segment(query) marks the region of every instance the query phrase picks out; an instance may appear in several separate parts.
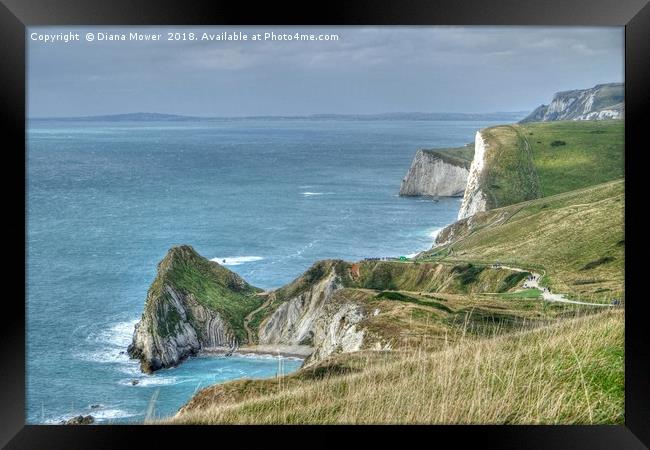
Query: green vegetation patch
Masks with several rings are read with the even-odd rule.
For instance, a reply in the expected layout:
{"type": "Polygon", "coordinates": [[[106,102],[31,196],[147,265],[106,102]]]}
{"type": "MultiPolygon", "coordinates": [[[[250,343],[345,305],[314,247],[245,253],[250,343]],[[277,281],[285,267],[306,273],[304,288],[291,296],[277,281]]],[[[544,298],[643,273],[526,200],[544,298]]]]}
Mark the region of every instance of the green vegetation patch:
{"type": "Polygon", "coordinates": [[[505,277],[500,286],[497,292],[506,292],[518,286],[526,277],[530,276],[530,272],[513,272],[513,273],[505,277]]]}
{"type": "Polygon", "coordinates": [[[382,291],[374,297],[377,299],[386,299],[391,300],[411,303],[416,304],[422,306],[431,306],[449,313],[453,313],[453,310],[446,306],[436,301],[428,299],[426,300],[421,300],[416,298],[399,292],[389,291],[382,291]]]}
{"type": "Polygon", "coordinates": [[[521,130],[516,125],[504,125],[480,130],[487,147],[485,162],[486,168],[483,173],[483,178],[481,182],[489,208],[495,208],[537,198],[542,196],[537,173],[531,149],[527,139],[521,134],[521,130]]]}
{"type": "MultiPolygon", "coordinates": [[[[219,313],[224,320],[230,325],[233,332],[240,341],[246,341],[247,335],[243,325],[244,317],[261,304],[262,298],[256,294],[262,290],[251,286],[236,274],[214,262],[208,260],[202,257],[189,246],[173,247],[159,265],[159,273],[151,287],[149,295],[166,297],[170,294],[162,289],[167,285],[182,293],[192,295],[201,304],[219,313]]],[[[166,317],[166,326],[163,335],[173,333],[180,318],[173,307],[169,307],[166,317]]]]}
{"type": "Polygon", "coordinates": [[[501,298],[511,299],[528,298],[532,298],[536,299],[540,297],[542,293],[539,289],[535,288],[529,288],[531,289],[526,289],[514,292],[509,292],[501,294],[500,295],[501,298]]]}
{"type": "Polygon", "coordinates": [[[516,125],[523,135],[530,132],[535,132],[535,141],[528,140],[537,174],[542,195],[547,196],[595,185],[624,177],[624,124],[622,120],[612,120],[610,121],[565,121],[545,122],[516,125]]]}
{"type": "Polygon", "coordinates": [[[479,276],[483,271],[485,267],[476,266],[470,263],[466,263],[468,264],[457,265],[452,268],[452,273],[456,273],[460,282],[464,286],[466,286],[477,281],[479,276]]]}
{"type": "Polygon", "coordinates": [[[598,259],[594,261],[592,261],[584,265],[581,270],[589,270],[604,264],[611,262],[615,260],[615,258],[611,256],[606,256],[598,259]]]}

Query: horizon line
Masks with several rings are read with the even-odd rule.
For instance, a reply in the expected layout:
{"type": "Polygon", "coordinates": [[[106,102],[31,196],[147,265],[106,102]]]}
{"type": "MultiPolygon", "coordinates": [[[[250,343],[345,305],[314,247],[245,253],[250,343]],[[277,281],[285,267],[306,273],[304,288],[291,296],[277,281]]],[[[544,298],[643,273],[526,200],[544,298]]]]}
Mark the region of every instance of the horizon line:
{"type": "Polygon", "coordinates": [[[269,114],[228,116],[222,115],[198,115],[171,113],[149,112],[142,111],[132,112],[112,113],[68,116],[25,116],[29,120],[45,120],[68,119],[88,119],[109,117],[132,116],[156,116],[172,118],[201,119],[245,119],[268,118],[315,118],[331,116],[355,116],[357,117],[403,115],[471,115],[477,116],[482,115],[511,114],[525,114],[531,112],[528,110],[515,110],[511,111],[466,112],[435,111],[431,112],[417,111],[408,111],[365,113],[320,113],[298,114],[269,114]]]}

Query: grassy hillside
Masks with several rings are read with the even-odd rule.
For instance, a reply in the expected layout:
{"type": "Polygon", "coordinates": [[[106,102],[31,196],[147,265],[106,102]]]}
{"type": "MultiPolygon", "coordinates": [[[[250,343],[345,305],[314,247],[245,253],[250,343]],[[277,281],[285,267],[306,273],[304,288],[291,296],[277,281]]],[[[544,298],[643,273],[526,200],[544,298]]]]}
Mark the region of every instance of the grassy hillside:
{"type": "Polygon", "coordinates": [[[463,261],[490,264],[496,262],[534,269],[547,275],[545,282],[557,292],[567,293],[582,299],[601,299],[621,296],[624,288],[624,182],[620,180],[484,212],[456,223],[441,232],[440,239],[452,242],[420,255],[424,259],[454,262],[463,261]]]}
{"type": "Polygon", "coordinates": [[[624,177],[624,125],[622,120],[609,121],[563,121],[496,126],[481,131],[488,147],[481,186],[487,197],[488,208],[496,208],[577,189],[624,177]]]}
{"type": "Polygon", "coordinates": [[[335,270],[340,284],[345,288],[336,292],[330,303],[357,303],[366,311],[366,318],[358,324],[372,337],[366,340],[369,346],[378,340],[389,344],[393,349],[427,342],[427,347],[434,347],[446,339],[454,339],[460,327],[469,326],[468,332],[482,336],[486,328],[498,325],[502,333],[522,323],[539,324],[575,313],[574,305],[542,303],[537,300],[538,294],[520,295],[515,292],[527,274],[504,269],[463,262],[379,261],[366,260],[354,263],[337,260],[324,260],[316,263],[302,275],[288,285],[268,294],[263,307],[251,315],[249,324],[254,334],[264,319],[282,304],[308,290],[335,270]]]}
{"type": "Polygon", "coordinates": [[[340,355],[286,377],[269,380],[243,380],[212,386],[201,391],[174,417],[163,422],[178,424],[222,424],[235,423],[284,424],[337,423],[352,424],[407,423],[547,424],[562,423],[584,424],[624,422],[624,390],[623,315],[621,311],[610,312],[564,321],[553,325],[489,339],[463,341],[434,352],[419,350],[398,353],[370,352],[340,355]]]}
{"type": "Polygon", "coordinates": [[[488,209],[496,208],[502,206],[541,197],[540,185],[531,150],[517,125],[505,125],[491,128],[480,131],[488,148],[485,157],[485,168],[481,182],[483,192],[485,192],[488,209]]]}
{"type": "Polygon", "coordinates": [[[530,145],[542,195],[548,196],[624,177],[624,123],[620,120],[615,121],[562,121],[517,125],[520,133],[530,145]]]}

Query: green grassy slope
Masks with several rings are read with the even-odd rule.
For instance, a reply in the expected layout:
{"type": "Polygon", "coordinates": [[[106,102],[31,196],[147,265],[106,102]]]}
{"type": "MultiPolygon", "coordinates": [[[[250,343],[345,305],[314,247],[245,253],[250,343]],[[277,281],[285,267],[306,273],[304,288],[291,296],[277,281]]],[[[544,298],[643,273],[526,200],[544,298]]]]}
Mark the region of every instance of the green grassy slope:
{"type": "Polygon", "coordinates": [[[516,125],[504,125],[490,128],[480,131],[488,148],[485,158],[485,167],[481,183],[486,197],[488,209],[495,208],[536,198],[541,197],[540,184],[530,148],[516,125]]]}
{"type": "Polygon", "coordinates": [[[505,206],[545,196],[566,192],[624,177],[624,125],[622,120],[606,121],[562,121],[495,126],[481,131],[488,147],[483,177],[481,181],[482,189],[486,194],[489,209],[505,206]]]}
{"type": "Polygon", "coordinates": [[[548,196],[624,177],[624,123],[620,120],[614,121],[561,121],[518,125],[520,134],[528,141],[532,150],[534,163],[538,176],[542,195],[548,196]]]}
{"type": "Polygon", "coordinates": [[[383,423],[604,424],[620,424],[624,422],[624,383],[623,316],[621,310],[561,322],[557,324],[490,339],[462,341],[433,352],[417,350],[398,353],[370,352],[340,355],[286,377],[269,380],[242,380],[213,386],[200,391],[173,419],[166,419],[166,423],[193,424],[260,423],[264,424],[383,423]]]}
{"type": "Polygon", "coordinates": [[[575,297],[601,299],[621,296],[624,288],[624,182],[620,180],[484,212],[455,223],[441,232],[440,239],[453,241],[422,254],[420,258],[445,261],[464,261],[491,264],[497,261],[507,264],[534,269],[547,274],[546,282],[557,292],[567,293],[575,297]]]}

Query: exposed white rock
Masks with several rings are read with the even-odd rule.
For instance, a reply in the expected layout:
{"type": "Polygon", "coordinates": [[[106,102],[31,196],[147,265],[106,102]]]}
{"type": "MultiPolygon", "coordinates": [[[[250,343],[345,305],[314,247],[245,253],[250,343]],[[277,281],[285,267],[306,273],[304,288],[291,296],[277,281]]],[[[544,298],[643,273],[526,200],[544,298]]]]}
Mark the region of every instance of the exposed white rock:
{"type": "Polygon", "coordinates": [[[474,157],[469,170],[469,174],[467,184],[459,212],[458,217],[459,220],[470,216],[477,212],[486,210],[486,199],[485,194],[481,188],[481,180],[485,164],[485,154],[487,150],[487,146],[479,130],[475,137],[475,150],[474,157]]]}
{"type": "Polygon", "coordinates": [[[357,329],[357,324],[365,318],[365,313],[362,306],[352,303],[344,303],[346,304],[326,307],[315,324],[314,331],[314,339],[318,344],[314,352],[310,357],[306,364],[320,360],[334,353],[343,352],[351,352],[360,350],[364,342],[364,329],[357,329]]]}
{"type": "Polygon", "coordinates": [[[598,120],[619,119],[624,117],[624,83],[610,83],[598,85],[588,89],[557,92],[549,105],[542,105],[521,121],[522,123],[529,122],[563,120],[598,120]]]}
{"type": "Polygon", "coordinates": [[[259,334],[259,344],[298,344],[313,341],[314,322],[322,315],[323,305],[330,300],[334,291],[340,287],[335,271],[331,270],[323,279],[313,285],[306,291],[280,305],[269,318],[260,325],[259,334]]]}
{"type": "Polygon", "coordinates": [[[455,197],[462,196],[464,192],[469,172],[468,168],[443,159],[437,152],[422,150],[418,150],[413,160],[406,176],[402,181],[399,193],[402,196],[428,196],[455,197]]]}
{"type": "Polygon", "coordinates": [[[132,343],[128,350],[130,354],[141,359],[143,371],[154,371],[164,367],[170,367],[176,365],[188,356],[195,354],[204,347],[232,346],[235,340],[230,327],[220,316],[217,312],[200,304],[192,294],[184,295],[169,286],[164,286],[165,300],[152,300],[151,310],[145,311],[140,322],[136,325],[132,343]],[[174,322],[170,324],[169,317],[177,317],[174,322]]]}
{"type": "Polygon", "coordinates": [[[285,345],[310,345],[315,349],[304,365],[315,363],[335,352],[350,352],[360,350],[364,344],[365,331],[358,325],[367,315],[364,307],[356,302],[347,300],[341,296],[335,297],[336,292],[344,287],[333,265],[320,280],[282,304],[266,319],[261,324],[258,332],[260,345],[280,344],[285,345]]]}

